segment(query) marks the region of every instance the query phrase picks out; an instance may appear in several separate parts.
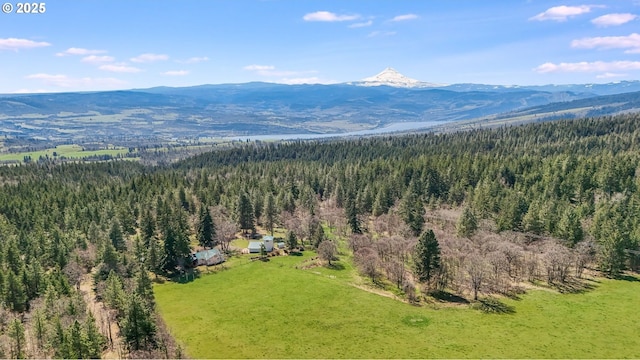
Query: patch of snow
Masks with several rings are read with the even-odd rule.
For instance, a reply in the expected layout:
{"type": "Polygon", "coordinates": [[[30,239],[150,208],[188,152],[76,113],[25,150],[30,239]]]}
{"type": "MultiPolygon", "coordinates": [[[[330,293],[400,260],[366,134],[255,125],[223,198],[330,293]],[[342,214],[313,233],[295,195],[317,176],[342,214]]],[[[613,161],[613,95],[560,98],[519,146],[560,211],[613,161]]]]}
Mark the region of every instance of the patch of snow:
{"type": "Polygon", "coordinates": [[[438,87],[445,86],[445,84],[440,84],[425,82],[410,78],[403,75],[391,67],[388,67],[378,74],[374,76],[365,78],[360,81],[349,83],[350,84],[360,86],[387,86],[409,88],[419,88],[438,87]]]}

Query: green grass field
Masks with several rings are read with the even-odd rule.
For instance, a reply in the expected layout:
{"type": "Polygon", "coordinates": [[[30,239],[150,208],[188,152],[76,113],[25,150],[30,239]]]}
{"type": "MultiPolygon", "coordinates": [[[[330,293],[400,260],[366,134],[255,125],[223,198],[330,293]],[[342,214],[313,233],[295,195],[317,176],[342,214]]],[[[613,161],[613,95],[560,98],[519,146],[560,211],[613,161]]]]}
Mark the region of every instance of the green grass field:
{"type": "Polygon", "coordinates": [[[82,151],[82,147],[78,145],[60,145],[56,147],[40,151],[30,152],[10,153],[0,154],[0,161],[5,161],[16,160],[22,162],[25,156],[30,156],[33,161],[37,161],[40,156],[45,157],[54,158],[53,153],[55,152],[58,157],[63,156],[67,158],[80,159],[92,156],[112,155],[110,156],[124,155],[128,153],[128,148],[118,147],[114,149],[109,149],[89,151],[82,151]]]}
{"type": "Polygon", "coordinates": [[[185,284],[167,282],[154,287],[159,310],[174,336],[185,347],[188,355],[197,358],[487,358],[640,358],[640,325],[638,311],[640,303],[640,281],[605,280],[597,281],[595,290],[581,294],[561,294],[542,290],[532,291],[520,300],[503,300],[516,309],[514,314],[486,314],[466,306],[434,308],[430,306],[418,307],[358,289],[350,284],[353,280],[353,269],[347,264],[345,271],[322,268],[301,269],[295,268],[314,254],[307,251],[303,257],[279,257],[267,262],[250,262],[245,258],[233,261],[229,268],[185,284]]]}

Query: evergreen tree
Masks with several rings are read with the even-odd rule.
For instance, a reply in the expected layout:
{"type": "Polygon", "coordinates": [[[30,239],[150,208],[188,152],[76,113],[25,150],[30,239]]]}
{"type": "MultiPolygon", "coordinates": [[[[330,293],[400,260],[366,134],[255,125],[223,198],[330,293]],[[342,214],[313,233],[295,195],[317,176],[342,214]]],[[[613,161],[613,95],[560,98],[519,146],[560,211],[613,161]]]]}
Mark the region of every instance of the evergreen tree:
{"type": "Polygon", "coordinates": [[[572,246],[574,245],[583,239],[583,230],[578,216],[572,208],[568,207],[563,214],[558,224],[557,231],[557,235],[564,240],[565,240],[572,246]]]}
{"type": "Polygon", "coordinates": [[[190,209],[189,202],[187,199],[186,193],[184,187],[180,187],[178,193],[178,200],[180,204],[184,211],[189,211],[190,209]]]}
{"type": "Polygon", "coordinates": [[[99,331],[96,325],[96,321],[91,312],[89,312],[86,320],[84,324],[84,341],[85,339],[84,346],[86,358],[93,359],[97,359],[101,357],[102,350],[103,350],[106,344],[106,339],[99,331]]]}
{"type": "Polygon", "coordinates": [[[163,252],[159,245],[158,240],[154,237],[152,237],[149,244],[148,252],[146,260],[148,269],[155,274],[156,278],[162,271],[163,266],[164,262],[163,252]]]}
{"type": "Polygon", "coordinates": [[[152,238],[156,237],[156,225],[150,210],[146,210],[142,212],[141,223],[141,229],[142,239],[145,244],[148,248],[152,238]]]}
{"type": "Polygon", "coordinates": [[[127,304],[127,308],[122,323],[121,332],[128,346],[131,351],[150,349],[155,343],[156,326],[153,317],[153,313],[145,305],[145,301],[135,292],[130,298],[127,304]]]}
{"type": "Polygon", "coordinates": [[[261,191],[257,190],[259,191],[254,191],[252,195],[253,195],[252,203],[254,212],[254,217],[256,221],[260,221],[262,216],[262,214],[264,207],[264,199],[261,191]]]}
{"type": "Polygon", "coordinates": [[[618,276],[624,268],[626,258],[625,251],[628,247],[630,230],[629,223],[625,220],[626,208],[620,203],[610,204],[604,203],[596,212],[592,226],[592,232],[597,241],[599,246],[598,259],[600,270],[612,277],[618,276]]]}
{"type": "Polygon", "coordinates": [[[169,271],[174,271],[177,266],[182,266],[190,252],[188,232],[189,231],[185,213],[182,209],[178,209],[174,212],[172,212],[173,218],[164,227],[164,252],[163,256],[164,260],[164,268],[169,271]]]}
{"type": "Polygon", "coordinates": [[[478,226],[476,217],[472,210],[468,207],[465,207],[456,225],[456,228],[458,236],[465,237],[471,236],[477,229],[478,226]]]}
{"type": "Polygon", "coordinates": [[[26,308],[27,297],[25,292],[24,287],[19,276],[15,274],[12,270],[8,270],[8,273],[5,279],[5,287],[4,285],[5,292],[4,301],[6,306],[10,309],[17,312],[23,312],[26,308]]]}
{"type": "Polygon", "coordinates": [[[69,358],[76,359],[83,359],[87,357],[86,353],[85,348],[86,339],[81,326],[76,318],[73,323],[69,328],[65,337],[67,341],[66,347],[69,352],[69,358]]]}
{"type": "Polygon", "coordinates": [[[197,239],[199,243],[202,247],[212,247],[216,245],[216,228],[210,213],[208,209],[203,205],[200,209],[199,220],[197,230],[197,239]]]}
{"type": "Polygon", "coordinates": [[[269,193],[266,200],[265,204],[264,215],[265,219],[264,220],[264,224],[267,230],[270,232],[271,236],[273,236],[274,226],[276,221],[277,213],[275,202],[273,195],[269,193]]]}
{"type": "Polygon", "coordinates": [[[155,305],[153,290],[151,280],[144,266],[139,266],[137,273],[135,277],[135,282],[136,286],[134,292],[139,295],[142,300],[146,302],[146,308],[153,309],[155,305]]]}
{"type": "Polygon", "coordinates": [[[503,198],[500,207],[500,212],[496,221],[499,231],[508,230],[521,230],[522,226],[522,219],[527,211],[528,207],[524,199],[519,194],[512,194],[503,198]]]}
{"type": "Polygon", "coordinates": [[[322,243],[325,241],[326,237],[324,230],[321,224],[318,224],[315,229],[313,234],[312,235],[312,242],[315,248],[317,249],[320,245],[322,243]]]}
{"type": "Polygon", "coordinates": [[[60,318],[57,314],[53,321],[53,332],[51,340],[51,344],[53,349],[55,349],[55,358],[69,359],[71,358],[67,340],[66,332],[65,332],[60,318]]]}
{"type": "Polygon", "coordinates": [[[522,222],[522,226],[524,231],[529,232],[536,234],[542,234],[544,231],[544,223],[540,217],[540,213],[541,209],[539,201],[533,201],[529,207],[526,214],[523,217],[522,222]]]}
{"type": "Polygon", "coordinates": [[[111,271],[108,276],[105,283],[105,296],[104,294],[105,303],[110,307],[117,310],[120,314],[124,311],[126,296],[121,278],[113,271],[111,271]]]}
{"type": "Polygon", "coordinates": [[[38,308],[33,314],[33,318],[32,322],[33,326],[33,331],[36,341],[37,339],[37,344],[36,344],[39,349],[43,349],[47,335],[47,324],[45,316],[42,310],[38,308]]]}
{"type": "Polygon", "coordinates": [[[249,198],[246,192],[242,192],[239,196],[236,209],[238,217],[238,222],[241,229],[245,232],[250,232],[254,231],[254,214],[253,207],[249,198]]]}
{"type": "Polygon", "coordinates": [[[388,185],[384,184],[377,193],[372,207],[372,214],[375,216],[379,216],[388,212],[392,204],[392,199],[391,201],[388,185]]]}
{"type": "Polygon", "coordinates": [[[101,260],[103,264],[101,270],[104,275],[108,274],[111,270],[117,270],[119,262],[119,256],[114,247],[110,242],[105,242],[105,243],[101,252],[101,260]]]}
{"type": "Polygon", "coordinates": [[[25,330],[22,322],[16,318],[10,322],[7,332],[9,336],[12,340],[11,351],[11,358],[21,359],[25,357],[24,349],[26,343],[25,330]]]}
{"type": "Polygon", "coordinates": [[[414,272],[419,281],[424,282],[429,282],[432,278],[438,268],[440,268],[440,247],[433,231],[430,229],[421,234],[415,247],[413,256],[414,266],[414,272]]]}
{"type": "Polygon", "coordinates": [[[111,225],[109,233],[109,238],[114,248],[118,251],[126,251],[126,245],[121,227],[119,221],[115,218],[111,225]]]}
{"type": "Polygon", "coordinates": [[[287,235],[287,245],[291,251],[292,250],[295,249],[298,245],[298,240],[294,232],[290,231],[287,235]]]}
{"type": "Polygon", "coordinates": [[[418,188],[417,182],[412,181],[402,199],[400,210],[400,214],[402,218],[409,227],[415,236],[419,235],[422,231],[425,222],[424,217],[425,210],[422,202],[420,198],[420,192],[418,188]]]}
{"type": "Polygon", "coordinates": [[[349,191],[344,200],[346,217],[352,233],[357,234],[361,234],[362,232],[360,221],[358,217],[359,213],[356,204],[355,194],[351,191],[349,191]]]}

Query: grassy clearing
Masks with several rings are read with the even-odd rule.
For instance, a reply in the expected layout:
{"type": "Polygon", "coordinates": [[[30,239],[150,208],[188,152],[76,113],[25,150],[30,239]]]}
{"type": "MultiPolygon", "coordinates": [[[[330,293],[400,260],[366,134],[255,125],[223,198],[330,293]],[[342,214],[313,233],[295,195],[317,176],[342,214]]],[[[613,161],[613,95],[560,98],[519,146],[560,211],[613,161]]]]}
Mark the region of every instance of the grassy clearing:
{"type": "Polygon", "coordinates": [[[7,161],[16,160],[22,162],[25,156],[30,156],[33,161],[37,161],[41,156],[43,157],[54,158],[54,151],[57,157],[63,156],[67,158],[80,159],[93,156],[111,155],[111,156],[115,157],[119,155],[124,155],[128,153],[128,149],[123,147],[118,147],[110,149],[87,151],[83,151],[81,146],[77,145],[61,145],[56,147],[39,151],[0,154],[0,161],[7,161]]]}
{"type": "Polygon", "coordinates": [[[351,285],[353,270],[347,265],[337,269],[315,268],[304,270],[297,268],[315,254],[306,251],[303,257],[279,257],[267,262],[250,262],[245,258],[236,259],[224,270],[185,284],[165,283],[154,287],[159,310],[177,340],[186,346],[187,353],[194,358],[480,358],[559,358],[564,357],[591,358],[640,358],[640,324],[637,320],[637,306],[640,302],[640,282],[601,280],[593,291],[581,294],[559,294],[547,291],[533,291],[521,300],[504,300],[505,304],[514,307],[515,313],[502,315],[486,314],[466,306],[441,308],[417,307],[361,290],[351,285]]]}

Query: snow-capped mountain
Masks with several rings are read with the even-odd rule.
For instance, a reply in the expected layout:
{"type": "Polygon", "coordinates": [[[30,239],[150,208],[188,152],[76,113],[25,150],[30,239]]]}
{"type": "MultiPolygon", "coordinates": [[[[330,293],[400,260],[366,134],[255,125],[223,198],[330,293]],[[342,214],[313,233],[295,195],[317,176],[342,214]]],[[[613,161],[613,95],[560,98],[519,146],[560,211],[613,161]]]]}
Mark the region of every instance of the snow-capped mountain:
{"type": "Polygon", "coordinates": [[[407,77],[390,67],[388,67],[378,74],[374,76],[365,78],[359,81],[353,82],[348,84],[360,86],[387,86],[407,88],[420,88],[437,87],[446,86],[443,84],[438,84],[421,81],[407,77]]]}

